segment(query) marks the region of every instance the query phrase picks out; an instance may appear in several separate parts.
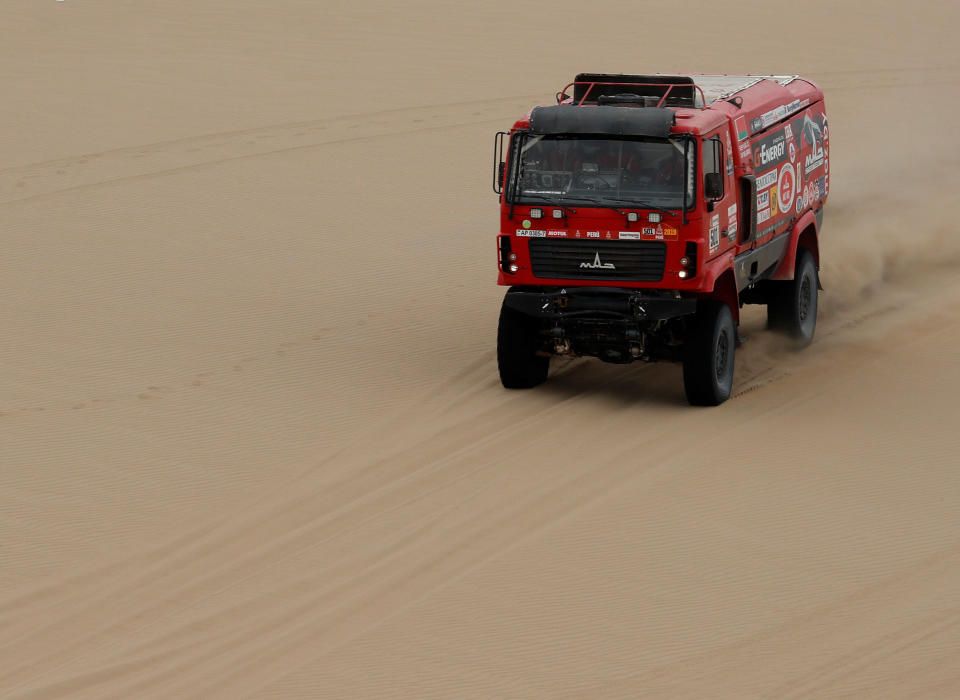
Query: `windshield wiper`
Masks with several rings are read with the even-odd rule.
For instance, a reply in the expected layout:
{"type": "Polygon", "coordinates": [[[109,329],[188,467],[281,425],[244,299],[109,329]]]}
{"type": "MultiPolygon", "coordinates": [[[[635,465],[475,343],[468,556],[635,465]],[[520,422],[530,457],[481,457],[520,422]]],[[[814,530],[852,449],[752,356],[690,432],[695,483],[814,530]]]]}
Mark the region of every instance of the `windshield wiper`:
{"type": "Polygon", "coordinates": [[[588,196],[573,195],[570,199],[575,200],[571,203],[543,195],[527,194],[523,194],[521,199],[528,200],[535,200],[545,202],[559,208],[563,207],[572,209],[577,204],[581,202],[589,202],[600,205],[615,212],[620,213],[618,208],[614,206],[606,206],[601,199],[588,196]]]}
{"type": "Polygon", "coordinates": [[[676,211],[633,199],[605,197],[601,198],[584,195],[574,195],[569,198],[574,201],[570,203],[543,195],[527,194],[519,195],[524,201],[531,200],[545,202],[558,207],[569,207],[574,206],[579,202],[590,202],[622,214],[616,204],[624,204],[634,208],[655,210],[659,212],[675,216],[676,211]]]}
{"type": "MultiPolygon", "coordinates": [[[[603,206],[618,204],[627,205],[633,208],[657,210],[662,213],[674,215],[675,211],[646,202],[628,198],[604,197],[594,197],[587,195],[571,195],[569,199],[574,200],[573,205],[578,201],[584,201],[589,202],[603,206]]],[[[553,198],[542,195],[528,194],[524,194],[520,196],[525,200],[536,200],[551,203],[557,206],[569,206],[566,203],[553,198]]],[[[613,209],[618,211],[616,206],[606,206],[605,208],[613,209]]]]}
{"type": "Polygon", "coordinates": [[[637,200],[625,198],[614,198],[606,197],[601,200],[590,200],[600,202],[605,201],[616,202],[628,205],[633,208],[650,209],[658,211],[662,213],[674,215],[675,211],[645,202],[637,200]]]}
{"type": "Polygon", "coordinates": [[[545,195],[529,194],[521,193],[518,197],[524,200],[533,199],[550,203],[557,203],[557,206],[563,206],[558,203],[556,199],[545,195]]]}

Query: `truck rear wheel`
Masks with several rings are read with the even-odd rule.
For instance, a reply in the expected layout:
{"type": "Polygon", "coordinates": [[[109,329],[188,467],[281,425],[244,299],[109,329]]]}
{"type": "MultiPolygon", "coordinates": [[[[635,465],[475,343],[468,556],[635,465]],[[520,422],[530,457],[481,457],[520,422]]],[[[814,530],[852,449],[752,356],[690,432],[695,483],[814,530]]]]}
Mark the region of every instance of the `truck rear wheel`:
{"type": "Polygon", "coordinates": [[[498,329],[497,352],[499,374],[503,387],[510,389],[520,389],[531,388],[543,383],[548,375],[550,357],[536,354],[542,349],[536,320],[524,314],[509,308],[504,304],[501,309],[498,329]]]}
{"type": "Polygon", "coordinates": [[[768,328],[784,333],[796,340],[800,347],[805,347],[811,343],[815,334],[818,306],[819,282],[816,266],[812,255],[807,250],[801,249],[798,253],[794,280],[787,282],[778,282],[771,293],[768,303],[768,328]]]}
{"type": "Polygon", "coordinates": [[[732,315],[728,306],[720,302],[704,302],[695,315],[694,327],[684,346],[683,371],[685,391],[689,404],[699,406],[716,406],[727,400],[731,395],[733,383],[736,337],[732,315]]]}

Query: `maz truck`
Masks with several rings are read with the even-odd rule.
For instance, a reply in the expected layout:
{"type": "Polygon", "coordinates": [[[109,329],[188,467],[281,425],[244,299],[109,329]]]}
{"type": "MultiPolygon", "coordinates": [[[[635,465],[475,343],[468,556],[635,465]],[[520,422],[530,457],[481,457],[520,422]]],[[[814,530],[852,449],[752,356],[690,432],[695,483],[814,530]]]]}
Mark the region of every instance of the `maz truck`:
{"type": "Polygon", "coordinates": [[[682,362],[686,396],[692,405],[719,405],[731,396],[741,306],[765,303],[769,328],[790,335],[802,347],[814,338],[819,295],[819,238],[829,186],[829,133],[822,91],[811,81],[795,76],[687,76],[580,74],[558,94],[554,105],[536,107],[495,139],[494,189],[500,199],[500,233],[498,237],[498,284],[508,287],[499,318],[497,353],[501,384],[510,389],[531,388],[546,381],[552,356],[587,356],[613,363],[666,360],[682,362]]]}

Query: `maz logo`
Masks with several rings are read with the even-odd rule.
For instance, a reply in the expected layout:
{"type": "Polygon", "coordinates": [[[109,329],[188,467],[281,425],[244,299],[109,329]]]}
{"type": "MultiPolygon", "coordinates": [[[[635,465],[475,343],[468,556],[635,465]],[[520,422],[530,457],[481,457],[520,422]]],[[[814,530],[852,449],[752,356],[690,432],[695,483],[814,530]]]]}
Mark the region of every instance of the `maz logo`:
{"type": "Polygon", "coordinates": [[[599,252],[596,252],[593,262],[581,262],[579,266],[582,269],[604,269],[615,270],[616,268],[614,264],[601,262],[599,256],[599,252]]]}

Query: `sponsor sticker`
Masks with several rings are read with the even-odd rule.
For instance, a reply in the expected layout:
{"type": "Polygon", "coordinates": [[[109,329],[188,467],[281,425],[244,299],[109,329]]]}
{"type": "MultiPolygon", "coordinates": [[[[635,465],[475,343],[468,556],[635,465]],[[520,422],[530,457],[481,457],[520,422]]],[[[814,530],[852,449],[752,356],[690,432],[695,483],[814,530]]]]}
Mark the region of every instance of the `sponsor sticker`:
{"type": "Polygon", "coordinates": [[[802,140],[809,144],[811,148],[810,153],[804,158],[804,172],[808,174],[822,166],[824,162],[825,156],[823,145],[824,141],[822,126],[808,114],[803,116],[802,127],[802,140]]]}
{"type": "Polygon", "coordinates": [[[712,252],[718,248],[720,239],[719,234],[720,230],[719,215],[715,213],[711,220],[709,232],[709,250],[712,252]]]}
{"type": "Polygon", "coordinates": [[[818,193],[818,198],[822,198],[826,196],[827,193],[826,188],[826,176],[821,176],[816,182],[818,193]]]}
{"type": "Polygon", "coordinates": [[[824,155],[822,147],[817,146],[814,152],[805,157],[804,166],[804,173],[809,174],[822,166],[824,162],[824,155]]]}
{"type": "Polygon", "coordinates": [[[777,188],[778,194],[778,203],[781,211],[788,212],[792,210],[793,205],[796,194],[796,174],[793,164],[787,163],[783,165],[780,171],[777,188]]]}
{"type": "Polygon", "coordinates": [[[769,191],[758,193],[757,198],[757,208],[760,209],[769,208],[769,203],[770,195],[769,191]]]}
{"type": "Polygon", "coordinates": [[[642,235],[648,238],[652,238],[656,240],[663,240],[666,238],[676,238],[678,234],[678,229],[672,226],[659,224],[655,227],[644,227],[642,230],[642,235]]]}
{"type": "Polygon", "coordinates": [[[766,189],[777,182],[778,177],[778,173],[776,169],[774,169],[758,177],[756,181],[758,191],[766,189]]]}
{"type": "Polygon", "coordinates": [[[749,157],[751,152],[750,145],[749,141],[744,141],[739,144],[739,151],[741,160],[745,160],[749,157]]]}
{"type": "Polygon", "coordinates": [[[591,238],[598,239],[600,238],[600,232],[598,231],[588,231],[586,234],[587,238],[591,238]]]}
{"type": "Polygon", "coordinates": [[[737,205],[733,204],[728,207],[727,214],[727,235],[729,240],[734,240],[738,231],[737,210],[737,205]]]}
{"type": "Polygon", "coordinates": [[[516,237],[541,238],[545,238],[547,234],[547,230],[534,230],[516,229],[516,237]]]}
{"type": "Polygon", "coordinates": [[[778,204],[777,189],[777,185],[770,188],[770,208],[772,217],[778,215],[778,204]]]}
{"type": "Polygon", "coordinates": [[[790,103],[786,106],[786,113],[791,114],[804,108],[809,105],[809,99],[805,99],[803,100],[795,100],[790,103]]]}
{"type": "Polygon", "coordinates": [[[764,167],[775,166],[787,159],[788,155],[785,133],[781,132],[766,137],[757,143],[754,150],[754,163],[757,168],[764,167]]]}
{"type": "Polygon", "coordinates": [[[618,235],[620,240],[639,240],[641,237],[641,233],[637,231],[620,231],[618,235]]]}
{"type": "Polygon", "coordinates": [[[799,199],[798,198],[796,205],[796,211],[798,214],[802,211],[804,207],[804,203],[799,199]]]}
{"type": "Polygon", "coordinates": [[[809,98],[802,100],[794,100],[788,104],[780,105],[769,111],[751,120],[751,133],[755,133],[771,125],[804,108],[809,105],[809,98]]]}
{"type": "Polygon", "coordinates": [[[760,120],[763,128],[764,128],[784,118],[788,113],[786,105],[781,105],[761,115],[760,120]]]}
{"type": "Polygon", "coordinates": [[[547,237],[564,238],[568,237],[567,231],[559,230],[547,230],[547,237]]]}
{"type": "Polygon", "coordinates": [[[748,131],[745,117],[741,116],[734,119],[734,124],[736,129],[738,141],[743,141],[749,137],[749,131],[748,131]]]}
{"type": "Polygon", "coordinates": [[[788,145],[789,158],[791,163],[795,163],[797,156],[797,152],[795,144],[791,141],[788,145]]]}
{"type": "Polygon", "coordinates": [[[771,213],[769,209],[765,209],[757,211],[757,220],[759,224],[765,222],[771,218],[771,213]]]}

